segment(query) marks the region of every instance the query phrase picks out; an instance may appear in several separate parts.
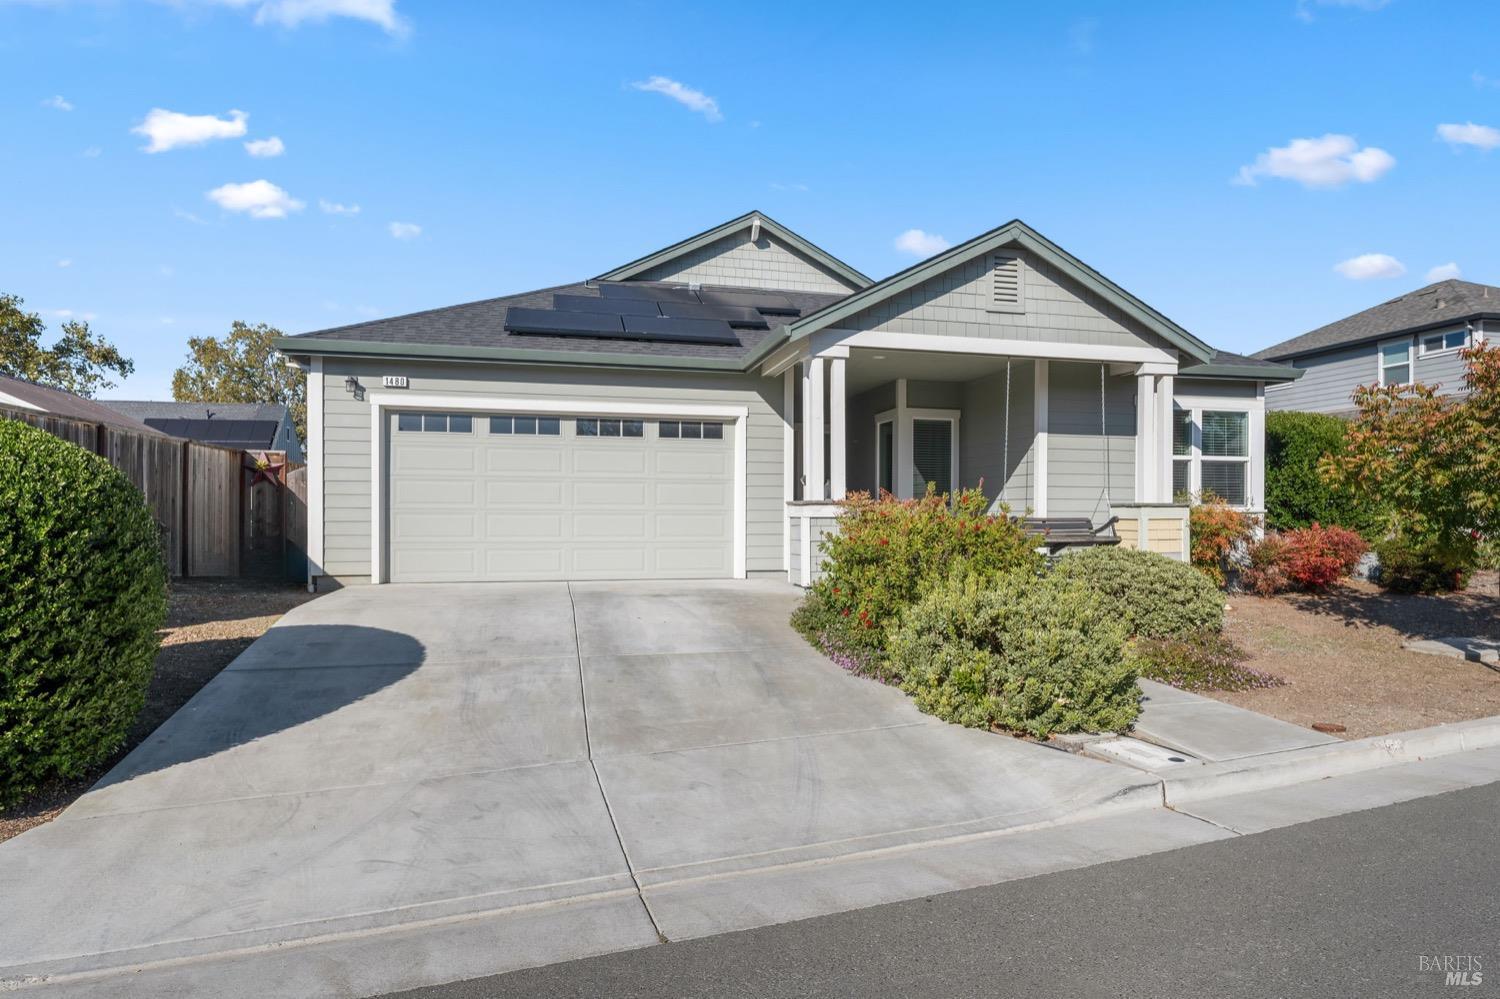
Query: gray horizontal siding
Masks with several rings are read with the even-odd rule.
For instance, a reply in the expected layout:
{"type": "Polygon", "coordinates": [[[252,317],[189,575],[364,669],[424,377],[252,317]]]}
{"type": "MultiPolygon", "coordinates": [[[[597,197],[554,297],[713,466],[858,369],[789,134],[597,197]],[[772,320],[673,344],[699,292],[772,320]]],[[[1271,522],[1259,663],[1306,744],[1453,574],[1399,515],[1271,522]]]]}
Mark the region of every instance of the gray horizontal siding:
{"type": "Polygon", "coordinates": [[[854,291],[856,287],[763,231],[759,241],[751,242],[748,228],[643,272],[638,278],[645,280],[690,282],[739,287],[841,293],[854,291]]]}
{"type": "Polygon", "coordinates": [[[1024,311],[1017,313],[988,312],[990,284],[986,257],[967,261],[915,288],[895,296],[840,323],[840,328],[917,334],[993,338],[1094,345],[1168,348],[1168,344],[1099,296],[1074,284],[1052,266],[1023,253],[1024,311]]]}
{"type": "Polygon", "coordinates": [[[1096,524],[1109,518],[1110,503],[1134,501],[1136,411],[1135,407],[1135,378],[1106,376],[1105,422],[1102,428],[1098,364],[1051,361],[1049,366],[1048,445],[1048,517],[1090,517],[1096,524]],[[1105,490],[1106,453],[1109,472],[1109,489],[1105,490]],[[1107,450],[1101,441],[1101,429],[1106,430],[1107,450]]]}
{"type": "Polygon", "coordinates": [[[596,401],[692,403],[747,406],[747,448],[746,571],[773,571],[783,569],[783,440],[780,382],[748,375],[465,364],[448,364],[327,358],[324,376],[324,572],[338,577],[370,574],[371,526],[371,442],[369,401],[358,401],[344,389],[345,376],[353,373],[369,391],[379,391],[382,375],[406,375],[410,381],[406,393],[451,396],[453,408],[463,408],[465,397],[563,398],[596,401]]]}
{"type": "Polygon", "coordinates": [[[1369,343],[1309,357],[1295,359],[1291,363],[1305,372],[1298,381],[1277,385],[1267,385],[1265,407],[1269,410],[1292,410],[1318,412],[1342,412],[1352,408],[1351,395],[1356,386],[1377,382],[1377,345],[1369,343]]]}
{"type": "Polygon", "coordinates": [[[1017,515],[1036,505],[1032,490],[1032,452],[1034,440],[1034,364],[1018,360],[1012,367],[1010,384],[1008,468],[1006,464],[1006,377],[1004,372],[963,383],[960,437],[960,480],[965,487],[982,486],[994,509],[1002,498],[1017,515]]]}

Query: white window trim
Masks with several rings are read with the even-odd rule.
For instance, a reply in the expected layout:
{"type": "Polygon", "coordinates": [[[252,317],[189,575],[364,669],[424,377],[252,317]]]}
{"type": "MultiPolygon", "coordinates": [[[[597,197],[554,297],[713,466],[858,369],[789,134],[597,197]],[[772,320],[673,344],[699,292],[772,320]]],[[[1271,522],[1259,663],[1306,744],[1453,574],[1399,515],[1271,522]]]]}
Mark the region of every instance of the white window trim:
{"type": "Polygon", "coordinates": [[[1415,378],[1415,343],[1413,337],[1408,336],[1403,338],[1394,338],[1383,341],[1378,344],[1376,354],[1377,382],[1380,387],[1387,387],[1385,375],[1386,366],[1384,350],[1388,346],[1405,342],[1407,349],[1407,362],[1408,372],[1407,381],[1395,384],[1406,385],[1411,384],[1415,378]]]}
{"type": "Polygon", "coordinates": [[[898,456],[896,443],[897,437],[895,430],[895,411],[889,411],[876,417],[875,422],[874,461],[873,465],[875,472],[874,481],[875,493],[878,497],[881,486],[881,452],[880,427],[889,423],[892,427],[892,467],[890,471],[890,478],[893,488],[896,483],[896,477],[895,466],[898,456]]]}
{"type": "Polygon", "coordinates": [[[951,495],[960,490],[960,421],[961,411],[949,409],[930,409],[902,407],[877,413],[874,418],[876,429],[876,469],[878,482],[878,426],[884,422],[892,422],[895,430],[893,484],[896,488],[894,495],[899,499],[911,499],[911,474],[901,475],[899,469],[914,470],[914,456],[912,452],[915,420],[946,421],[951,424],[950,465],[951,495]]]}
{"type": "Polygon", "coordinates": [[[1473,344],[1474,332],[1472,327],[1465,326],[1461,328],[1449,328],[1430,331],[1417,335],[1416,340],[1419,357],[1434,357],[1457,353],[1473,344]],[[1464,344],[1458,347],[1444,347],[1437,350],[1426,350],[1426,339],[1435,336],[1445,336],[1456,332],[1464,332],[1464,344]]]}
{"type": "Polygon", "coordinates": [[[1230,462],[1241,461],[1247,463],[1245,503],[1234,508],[1253,513],[1263,512],[1264,476],[1264,384],[1257,382],[1257,394],[1255,399],[1218,398],[1209,396],[1177,395],[1175,408],[1188,412],[1191,419],[1191,458],[1174,457],[1173,461],[1190,460],[1189,495],[1196,498],[1202,491],[1202,414],[1206,411],[1247,413],[1248,457],[1242,459],[1208,457],[1208,461],[1230,462]]]}
{"type": "Polygon", "coordinates": [[[457,395],[392,393],[368,393],[371,416],[371,584],[385,584],[387,572],[384,491],[389,413],[404,409],[464,411],[486,415],[509,412],[523,415],[540,414],[566,416],[607,416],[678,419],[720,419],[734,424],[733,548],[732,577],[746,578],[747,470],[748,407],[665,402],[651,403],[525,398],[485,398],[457,395]]]}

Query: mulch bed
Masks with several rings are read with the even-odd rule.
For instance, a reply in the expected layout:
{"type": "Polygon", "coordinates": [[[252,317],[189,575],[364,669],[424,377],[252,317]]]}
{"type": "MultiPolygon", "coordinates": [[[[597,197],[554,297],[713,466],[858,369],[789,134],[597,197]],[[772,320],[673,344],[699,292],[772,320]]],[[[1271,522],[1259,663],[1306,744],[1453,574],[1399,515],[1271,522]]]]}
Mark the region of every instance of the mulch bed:
{"type": "Polygon", "coordinates": [[[1477,574],[1466,592],[1433,596],[1397,594],[1357,580],[1322,595],[1297,594],[1271,598],[1237,595],[1229,597],[1225,632],[1251,655],[1244,665],[1286,679],[1285,686],[1234,692],[1209,692],[1207,696],[1309,727],[1321,723],[1345,727],[1340,737],[1353,739],[1500,714],[1500,671],[1475,662],[1408,651],[1401,647],[1405,639],[1461,636],[1500,639],[1500,599],[1495,572],[1477,574]]]}
{"type": "Polygon", "coordinates": [[[24,803],[0,811],[0,842],[53,818],[91,786],[290,609],[313,598],[302,586],[246,580],[177,580],[172,582],[166,626],[161,630],[162,644],[145,704],[122,746],[110,759],[80,778],[50,782],[24,803]]]}

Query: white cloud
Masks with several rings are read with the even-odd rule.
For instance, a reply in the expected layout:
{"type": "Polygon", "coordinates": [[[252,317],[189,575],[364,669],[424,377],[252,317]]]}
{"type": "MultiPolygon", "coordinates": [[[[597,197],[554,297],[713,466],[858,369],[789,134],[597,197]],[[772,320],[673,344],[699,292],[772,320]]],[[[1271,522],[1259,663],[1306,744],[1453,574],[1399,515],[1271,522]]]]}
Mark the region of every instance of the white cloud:
{"type": "Polygon", "coordinates": [[[1346,8],[1369,12],[1379,10],[1390,4],[1391,0],[1298,0],[1295,12],[1296,17],[1305,22],[1311,22],[1315,19],[1313,11],[1315,7],[1333,7],[1346,8]]]}
{"type": "Polygon", "coordinates": [[[1471,75],[1471,80],[1476,89],[1483,89],[1500,88],[1500,79],[1490,77],[1481,72],[1476,70],[1471,75]]]}
{"type": "Polygon", "coordinates": [[[146,136],[150,142],[143,150],[149,153],[158,153],[182,146],[198,145],[215,140],[241,137],[247,132],[246,113],[236,110],[229,110],[227,118],[219,118],[213,115],[188,115],[153,107],[140,124],[131,129],[133,133],[146,136]]]}
{"type": "Polygon", "coordinates": [[[284,143],[279,137],[274,136],[264,139],[247,141],[243,144],[248,154],[257,158],[270,158],[282,155],[285,151],[284,143]]]}
{"type": "Polygon", "coordinates": [[[204,225],[208,224],[206,220],[192,213],[180,208],[174,207],[173,212],[174,217],[198,225],[204,225]]]}
{"type": "Polygon", "coordinates": [[[1068,41],[1070,49],[1077,55],[1089,55],[1094,51],[1100,26],[1099,20],[1095,18],[1083,18],[1072,23],[1068,29],[1068,41]]]}
{"type": "Polygon", "coordinates": [[[1343,276],[1352,280],[1386,279],[1398,277],[1406,273],[1406,266],[1390,255],[1379,253],[1369,253],[1360,255],[1343,261],[1335,265],[1334,270],[1343,276]]]}
{"type": "Polygon", "coordinates": [[[320,198],[318,202],[320,210],[326,214],[337,215],[358,215],[362,208],[357,204],[345,204],[333,202],[320,198]]]}
{"type": "Polygon", "coordinates": [[[1374,181],[1391,169],[1396,161],[1390,154],[1376,147],[1360,147],[1352,136],[1331,133],[1318,138],[1297,138],[1282,147],[1274,147],[1259,155],[1253,164],[1242,166],[1234,182],[1253,187],[1262,176],[1296,181],[1309,188],[1329,188],[1342,186],[1352,181],[1366,183],[1374,181]]]}
{"type": "Polygon", "coordinates": [[[76,313],[70,309],[63,308],[51,310],[51,314],[55,317],[62,320],[77,319],[87,322],[91,322],[97,319],[97,313],[91,312],[86,312],[76,313]]]}
{"type": "Polygon", "coordinates": [[[653,76],[646,80],[634,82],[630,85],[636,90],[661,94],[704,116],[709,122],[717,122],[723,120],[723,116],[715,99],[701,91],[687,86],[679,82],[663,76],[653,76]]]}
{"type": "Polygon", "coordinates": [[[400,240],[413,239],[420,235],[423,228],[418,224],[403,222],[389,222],[388,231],[393,238],[400,240]]]}
{"type": "Polygon", "coordinates": [[[1453,146],[1461,146],[1465,145],[1487,150],[1500,146],[1500,129],[1468,122],[1463,124],[1438,124],[1436,131],[1438,137],[1453,146]]]}
{"type": "Polygon", "coordinates": [[[97,158],[102,155],[102,148],[95,146],[90,146],[85,149],[82,154],[86,158],[97,158]]]}
{"type": "Polygon", "coordinates": [[[41,106],[65,112],[74,110],[74,105],[59,94],[41,101],[41,106]]]}
{"type": "Polygon", "coordinates": [[[206,197],[227,211],[246,213],[258,219],[285,218],[289,213],[300,211],[304,206],[303,202],[292,197],[280,187],[264,179],[243,183],[227,183],[206,193],[206,197]]]}
{"type": "Polygon", "coordinates": [[[177,7],[215,6],[254,11],[254,22],[258,25],[275,25],[292,29],[308,22],[319,23],[335,18],[347,18],[377,25],[391,35],[404,35],[410,26],[396,11],[396,0],[156,0],[177,7]]]}
{"type": "Polygon", "coordinates": [[[161,276],[169,278],[175,276],[175,268],[170,265],[162,265],[158,267],[158,272],[161,276]]]}
{"type": "Polygon", "coordinates": [[[67,268],[72,266],[73,260],[65,258],[64,259],[60,259],[56,262],[56,266],[60,268],[67,268]]]}
{"type": "Polygon", "coordinates": [[[895,248],[901,252],[924,258],[948,248],[951,244],[945,237],[914,228],[902,232],[894,241],[895,248]]]}
{"type": "Polygon", "coordinates": [[[1461,270],[1457,262],[1449,262],[1430,268],[1426,275],[1426,282],[1431,283],[1452,279],[1461,278],[1461,270]]]}

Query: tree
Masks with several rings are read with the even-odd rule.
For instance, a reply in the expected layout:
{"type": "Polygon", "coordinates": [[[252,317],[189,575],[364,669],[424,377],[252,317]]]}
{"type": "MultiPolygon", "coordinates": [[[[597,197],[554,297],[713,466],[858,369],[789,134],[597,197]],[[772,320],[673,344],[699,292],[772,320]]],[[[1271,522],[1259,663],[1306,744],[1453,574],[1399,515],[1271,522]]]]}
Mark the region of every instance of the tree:
{"type": "Polygon", "coordinates": [[[185,365],[174,372],[172,386],[174,399],[178,401],[232,403],[276,403],[286,405],[291,411],[299,437],[306,441],[306,385],[304,373],[288,366],[273,346],[273,341],[282,335],[280,330],[263,323],[252,326],[237,320],[225,338],[197,337],[189,339],[190,358],[185,365]]]}
{"type": "Polygon", "coordinates": [[[116,383],[107,376],[112,373],[126,378],[134,372],[134,364],[103,338],[95,336],[85,321],[69,320],[62,324],[60,334],[50,347],[44,347],[41,342],[47,328],[38,314],[23,311],[23,299],[17,296],[0,293],[0,373],[90,398],[96,391],[115,387],[116,383]]]}
{"type": "Polygon", "coordinates": [[[1354,486],[1389,503],[1388,530],[1393,537],[1413,544],[1472,556],[1478,537],[1500,533],[1500,348],[1481,343],[1463,352],[1467,367],[1464,396],[1439,396],[1433,388],[1421,384],[1382,387],[1362,386],[1353,393],[1358,414],[1349,430],[1345,453],[1324,458],[1319,468],[1334,485],[1354,486]]]}

